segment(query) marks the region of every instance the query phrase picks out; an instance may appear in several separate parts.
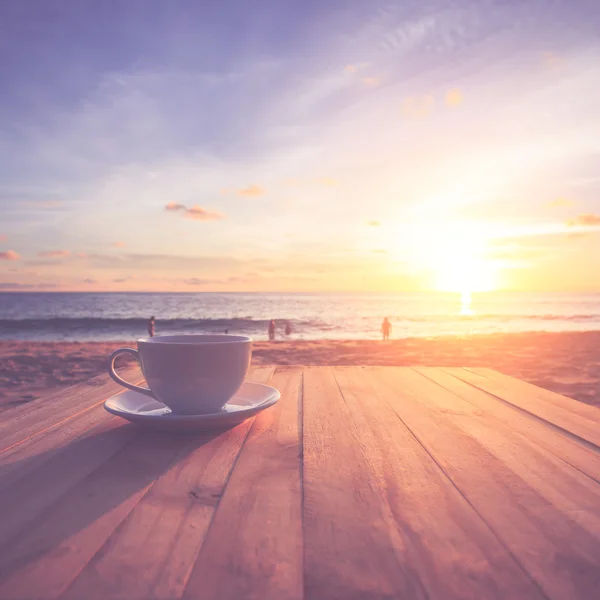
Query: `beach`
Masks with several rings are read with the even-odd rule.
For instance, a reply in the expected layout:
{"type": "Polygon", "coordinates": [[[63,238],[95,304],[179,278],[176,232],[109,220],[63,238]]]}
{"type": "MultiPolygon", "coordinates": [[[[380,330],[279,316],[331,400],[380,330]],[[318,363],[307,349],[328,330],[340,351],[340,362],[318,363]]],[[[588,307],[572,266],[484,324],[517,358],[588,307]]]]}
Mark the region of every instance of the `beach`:
{"type": "MultiPolygon", "coordinates": [[[[398,339],[385,342],[370,340],[255,342],[253,349],[253,364],[344,365],[375,365],[488,367],[589,404],[600,406],[600,331],[552,333],[542,332],[398,339]]],[[[132,346],[132,342],[44,342],[0,340],[0,411],[102,374],[106,372],[108,355],[117,347],[132,346]]]]}

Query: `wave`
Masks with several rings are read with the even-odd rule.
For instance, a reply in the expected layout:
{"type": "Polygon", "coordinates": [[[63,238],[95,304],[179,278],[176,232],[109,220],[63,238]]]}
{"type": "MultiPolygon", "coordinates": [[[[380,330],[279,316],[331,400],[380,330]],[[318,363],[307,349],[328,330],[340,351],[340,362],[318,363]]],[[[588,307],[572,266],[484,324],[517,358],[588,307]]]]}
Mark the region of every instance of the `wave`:
{"type": "MultiPolygon", "coordinates": [[[[0,331],[6,332],[15,331],[61,331],[96,331],[100,330],[129,331],[145,330],[149,319],[143,318],[60,317],[48,318],[32,318],[0,319],[0,331]]],[[[393,322],[437,323],[468,320],[505,322],[519,320],[583,322],[592,321],[600,321],[600,314],[577,314],[573,315],[547,314],[476,314],[469,315],[454,314],[406,315],[390,316],[393,322]]],[[[238,318],[194,319],[189,318],[157,319],[157,329],[164,331],[220,331],[227,329],[238,331],[261,331],[267,329],[269,320],[249,317],[238,318]]],[[[276,318],[278,324],[290,323],[292,327],[324,330],[331,330],[348,324],[348,320],[332,318],[329,322],[318,319],[296,319],[276,318]]],[[[357,317],[364,322],[378,322],[379,317],[357,317]]]]}
{"type": "MultiPolygon", "coordinates": [[[[25,331],[134,331],[140,330],[145,331],[149,319],[135,318],[92,318],[88,317],[76,318],[54,317],[52,318],[36,318],[0,319],[0,331],[6,332],[25,331]]],[[[163,319],[157,320],[157,330],[164,331],[221,331],[225,329],[231,329],[237,331],[246,331],[267,330],[269,321],[265,319],[239,318],[199,319],[180,319],[163,319]]],[[[292,325],[314,327],[317,323],[290,319],[280,319],[281,324],[288,322],[292,325]]]]}

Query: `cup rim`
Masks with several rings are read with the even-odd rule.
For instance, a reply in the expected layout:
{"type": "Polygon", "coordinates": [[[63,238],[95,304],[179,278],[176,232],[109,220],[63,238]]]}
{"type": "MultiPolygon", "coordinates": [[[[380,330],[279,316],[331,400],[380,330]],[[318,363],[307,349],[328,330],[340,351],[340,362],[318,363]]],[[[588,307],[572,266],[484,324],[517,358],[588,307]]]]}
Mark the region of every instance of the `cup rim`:
{"type": "Polygon", "coordinates": [[[240,335],[218,334],[183,334],[179,335],[160,335],[149,338],[142,338],[137,340],[138,343],[146,344],[177,345],[183,346],[198,345],[223,344],[242,343],[252,343],[252,338],[240,335]]]}

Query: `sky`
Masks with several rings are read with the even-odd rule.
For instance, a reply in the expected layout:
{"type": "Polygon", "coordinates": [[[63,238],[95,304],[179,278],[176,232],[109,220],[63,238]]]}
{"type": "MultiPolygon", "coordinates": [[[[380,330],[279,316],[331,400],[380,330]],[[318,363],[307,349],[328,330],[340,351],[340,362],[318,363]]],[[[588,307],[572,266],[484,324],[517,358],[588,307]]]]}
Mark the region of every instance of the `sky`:
{"type": "Polygon", "coordinates": [[[600,4],[595,0],[538,0],[272,1],[125,0],[5,0],[0,11],[0,290],[292,291],[515,290],[600,291],[600,4]]]}

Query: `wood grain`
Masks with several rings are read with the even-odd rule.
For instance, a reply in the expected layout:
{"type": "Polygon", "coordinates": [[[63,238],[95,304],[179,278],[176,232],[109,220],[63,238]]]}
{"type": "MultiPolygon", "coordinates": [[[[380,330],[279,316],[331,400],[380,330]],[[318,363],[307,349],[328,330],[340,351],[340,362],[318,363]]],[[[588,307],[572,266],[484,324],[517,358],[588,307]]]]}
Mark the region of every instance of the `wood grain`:
{"type": "Polygon", "coordinates": [[[482,518],[549,598],[567,600],[592,597],[600,584],[600,541],[594,531],[589,531],[580,524],[582,516],[565,511],[570,493],[569,485],[579,476],[577,491],[586,490],[585,507],[593,493],[583,480],[599,485],[571,468],[577,474],[566,479],[564,470],[559,470],[540,448],[534,449],[533,445],[522,437],[517,441],[504,430],[486,426],[473,406],[410,369],[388,370],[374,367],[372,376],[377,388],[482,518]]]}
{"type": "Polygon", "coordinates": [[[76,416],[59,426],[54,427],[21,443],[14,446],[0,454],[0,491],[15,484],[18,480],[28,476],[31,472],[49,461],[61,451],[68,451],[68,447],[75,441],[83,437],[89,437],[123,424],[122,420],[107,413],[101,404],[76,416]]]}
{"type": "Polygon", "coordinates": [[[406,567],[418,578],[428,597],[449,600],[466,598],[507,599],[544,598],[539,588],[533,584],[504,546],[493,534],[485,523],[400,419],[385,399],[379,397],[368,374],[355,368],[335,368],[335,375],[356,427],[361,431],[361,444],[367,453],[371,470],[368,477],[383,490],[382,500],[396,529],[406,542],[406,567]]]}
{"type": "MultiPolygon", "coordinates": [[[[147,491],[175,460],[183,460],[191,449],[188,436],[181,437],[142,430],[119,419],[115,420],[107,413],[109,419],[63,448],[59,448],[49,460],[31,471],[0,495],[0,511],[11,518],[0,520],[0,597],[55,598],[63,592],[147,491]]],[[[262,367],[251,372],[250,376],[268,377],[273,369],[262,367]]]]}
{"type": "Polygon", "coordinates": [[[586,420],[596,423],[600,420],[600,409],[596,407],[530,383],[488,368],[474,368],[469,370],[477,374],[498,382],[508,385],[512,388],[521,390],[529,397],[534,397],[578,415],[586,420]]]}
{"type": "Polygon", "coordinates": [[[373,468],[369,439],[355,422],[352,412],[346,403],[330,368],[306,368],[304,375],[304,408],[303,431],[304,453],[304,507],[303,511],[304,533],[305,597],[310,600],[403,598],[420,599],[427,598],[427,592],[408,560],[408,546],[404,535],[398,528],[387,502],[385,481],[378,478],[373,468]]]}
{"type": "MultiPolygon", "coordinates": [[[[51,423],[40,429],[36,427],[34,418],[36,413],[28,415],[27,420],[30,435],[23,437],[23,414],[10,425],[17,429],[10,445],[0,452],[0,491],[13,484],[18,479],[25,477],[33,470],[42,465],[56,454],[59,449],[66,447],[82,436],[90,437],[90,432],[98,432],[122,425],[125,421],[106,412],[103,406],[105,400],[116,392],[124,390],[115,383],[108,388],[104,383],[108,376],[95,379],[102,383],[98,386],[77,385],[55,397],[54,395],[40,399],[37,411],[40,415],[41,423],[51,423]],[[89,404],[88,399],[93,399],[94,404],[84,409],[80,408],[81,404],[89,404]],[[48,419],[48,414],[55,416],[48,419]],[[105,425],[110,421],[113,425],[105,425]]],[[[267,382],[275,368],[269,366],[251,367],[248,376],[248,380],[259,382],[267,382]]],[[[135,378],[136,371],[132,370],[125,378],[139,382],[144,381],[135,378]]],[[[2,423],[8,427],[10,423],[2,423]]]]}
{"type": "Polygon", "coordinates": [[[568,432],[593,445],[600,450],[600,429],[598,425],[600,421],[599,410],[589,406],[589,411],[585,416],[568,408],[571,403],[578,403],[574,400],[564,398],[564,406],[548,401],[547,394],[535,386],[523,387],[523,383],[518,380],[510,378],[499,380],[489,378],[483,373],[466,369],[448,368],[446,371],[478,388],[499,398],[548,422],[555,426],[568,432]]]}
{"type": "Polygon", "coordinates": [[[121,388],[104,377],[0,414],[0,598],[78,600],[82,598],[142,600],[255,598],[310,599],[476,599],[591,600],[600,588],[600,458],[597,408],[573,406],[574,401],[486,370],[368,367],[253,367],[250,379],[272,383],[283,392],[281,402],[231,430],[180,436],[140,429],[106,413],[100,403],[121,388]]]}
{"type": "Polygon", "coordinates": [[[485,412],[517,432],[523,435],[560,459],[600,482],[600,457],[597,452],[563,435],[557,430],[547,427],[545,423],[527,413],[515,411],[512,407],[490,395],[439,368],[425,367],[415,367],[415,370],[466,401],[485,412]]]}
{"type": "MultiPolygon", "coordinates": [[[[50,395],[38,399],[31,403],[0,414],[0,455],[20,444],[25,443],[38,436],[46,433],[58,427],[65,428],[70,420],[96,407],[100,407],[107,398],[122,391],[123,388],[110,379],[107,375],[103,375],[88,382],[75,385],[50,395]]],[[[143,381],[140,376],[139,369],[128,369],[121,375],[135,383],[143,381]]]]}
{"type": "MultiPolygon", "coordinates": [[[[526,436],[522,435],[509,425],[498,421],[489,415],[487,411],[479,411],[452,391],[442,388],[442,393],[431,393],[436,387],[429,387],[434,382],[429,379],[422,396],[442,411],[448,411],[449,407],[466,411],[463,415],[453,409],[448,415],[448,420],[455,424],[479,442],[482,447],[499,459],[519,477],[562,514],[566,515],[580,527],[600,540],[600,513],[597,509],[600,505],[600,484],[596,481],[526,436]]],[[[587,451],[592,464],[599,462],[599,458],[595,452],[587,451]]],[[[489,397],[489,404],[498,404],[494,397],[489,397]]],[[[481,397],[488,396],[480,392],[481,397]]]]}
{"type": "Polygon", "coordinates": [[[244,598],[260,600],[299,599],[303,598],[302,585],[301,470],[299,417],[302,370],[298,368],[279,367],[271,383],[282,392],[281,400],[274,406],[257,415],[221,500],[183,597],[190,599],[221,600],[244,598]]]}
{"type": "MultiPolygon", "coordinates": [[[[72,494],[72,490],[79,482],[87,477],[128,444],[136,434],[135,427],[128,425],[122,425],[112,420],[104,423],[78,439],[53,451],[48,452],[52,455],[33,468],[27,469],[23,477],[18,477],[0,492],[0,514],[4,515],[0,522],[0,563],[11,551],[14,540],[27,525],[34,520],[45,510],[65,495],[72,494]]],[[[10,478],[20,473],[11,469],[10,478]]]]}
{"type": "MultiPolygon", "coordinates": [[[[179,598],[182,594],[227,480],[252,423],[251,419],[230,430],[184,437],[179,455],[172,465],[148,490],[125,519],[77,576],[62,597],[66,599],[121,598],[146,600],[152,598],[179,598]]],[[[267,384],[274,370],[271,366],[251,370],[249,380],[267,384]]],[[[54,563],[54,568],[61,568],[61,559],[54,563]]]]}
{"type": "Polygon", "coordinates": [[[181,449],[181,439],[157,432],[144,432],[74,487],[65,495],[49,507],[8,543],[3,553],[4,560],[0,564],[0,598],[8,597],[50,599],[57,598],[66,588],[76,574],[80,572],[154,482],[176,458],[181,449]]]}

